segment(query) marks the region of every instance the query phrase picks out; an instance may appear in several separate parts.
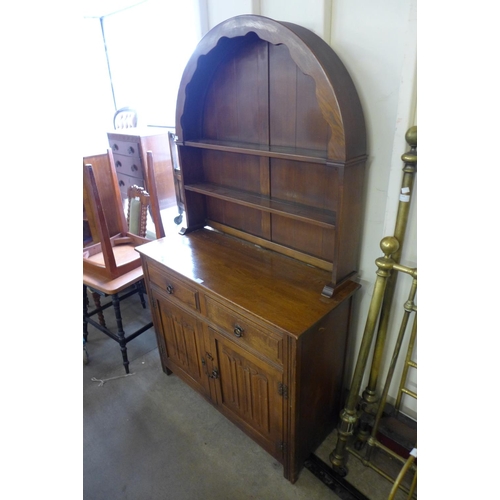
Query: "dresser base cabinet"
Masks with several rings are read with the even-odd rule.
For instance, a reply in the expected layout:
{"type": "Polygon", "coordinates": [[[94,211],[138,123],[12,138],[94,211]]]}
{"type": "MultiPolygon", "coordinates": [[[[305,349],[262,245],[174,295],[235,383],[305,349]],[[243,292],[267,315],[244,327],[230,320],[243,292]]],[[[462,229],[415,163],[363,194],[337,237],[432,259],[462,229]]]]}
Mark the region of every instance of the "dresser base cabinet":
{"type": "Polygon", "coordinates": [[[160,239],[137,248],[141,255],[163,370],[168,374],[173,373],[202,395],[223,414],[283,465],[285,478],[295,483],[304,461],[335,427],[340,412],[346,346],[352,298],[359,285],[351,281],[346,282],[331,299],[321,296],[320,291],[330,278],[329,273],[277,253],[210,229],[204,228],[182,236],[160,239]]]}

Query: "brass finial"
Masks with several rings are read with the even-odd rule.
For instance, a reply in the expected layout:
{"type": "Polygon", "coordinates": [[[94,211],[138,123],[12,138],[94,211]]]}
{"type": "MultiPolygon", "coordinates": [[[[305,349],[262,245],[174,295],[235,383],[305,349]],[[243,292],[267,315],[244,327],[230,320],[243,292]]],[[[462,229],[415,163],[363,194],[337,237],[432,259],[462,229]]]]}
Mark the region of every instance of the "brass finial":
{"type": "Polygon", "coordinates": [[[405,135],[405,139],[412,149],[401,156],[402,161],[405,162],[406,166],[412,168],[416,165],[417,159],[416,149],[417,145],[417,126],[412,126],[414,127],[409,128],[405,135]]]}
{"type": "Polygon", "coordinates": [[[413,127],[409,128],[405,135],[406,142],[413,148],[417,146],[417,126],[411,126],[413,127]]]}
{"type": "Polygon", "coordinates": [[[390,236],[382,239],[380,243],[380,247],[385,256],[377,258],[375,262],[378,268],[377,275],[386,277],[388,272],[392,270],[394,264],[394,260],[390,256],[399,250],[399,241],[394,237],[390,236]]]}
{"type": "Polygon", "coordinates": [[[397,239],[396,238],[392,236],[388,236],[383,238],[380,243],[380,247],[385,256],[385,257],[389,257],[393,254],[398,251],[399,247],[399,243],[397,239]]]}

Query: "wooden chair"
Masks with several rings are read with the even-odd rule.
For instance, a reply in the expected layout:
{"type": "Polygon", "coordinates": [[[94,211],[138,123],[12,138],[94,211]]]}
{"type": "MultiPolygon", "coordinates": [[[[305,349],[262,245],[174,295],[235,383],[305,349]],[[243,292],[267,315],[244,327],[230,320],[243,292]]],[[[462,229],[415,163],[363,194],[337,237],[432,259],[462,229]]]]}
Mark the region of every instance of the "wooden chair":
{"type": "MultiPolygon", "coordinates": [[[[153,326],[151,321],[126,337],[123,327],[120,308],[120,302],[134,294],[139,293],[143,307],[146,307],[143,295],[143,273],[139,254],[135,250],[136,246],[151,240],[130,232],[122,205],[111,150],[108,150],[108,166],[113,182],[108,187],[114,195],[109,198],[113,200],[116,208],[113,212],[120,214],[120,231],[115,235],[110,234],[100,193],[91,164],[84,164],[84,186],[96,220],[96,225],[99,236],[99,243],[83,248],[83,308],[84,340],[86,344],[88,333],[88,324],[90,324],[120,344],[125,372],[129,373],[129,364],[126,344],[153,326]],[[118,333],[112,331],[100,322],[96,322],[91,316],[98,314],[112,305],[114,308],[118,333]],[[104,305],[96,304],[96,309],[89,312],[88,305],[87,289],[91,291],[93,295],[110,296],[112,301],[104,305]]],[[[148,193],[140,193],[144,201],[149,198],[148,193]]]]}
{"type": "Polygon", "coordinates": [[[148,238],[147,223],[148,209],[150,206],[150,195],[144,188],[136,185],[128,187],[127,196],[128,200],[127,211],[127,223],[128,231],[131,233],[147,239],[155,239],[153,238],[148,238]]]}
{"type": "Polygon", "coordinates": [[[133,128],[137,127],[138,116],[136,110],[132,108],[128,107],[124,107],[117,110],[113,118],[113,122],[115,130],[118,129],[133,128]]]}

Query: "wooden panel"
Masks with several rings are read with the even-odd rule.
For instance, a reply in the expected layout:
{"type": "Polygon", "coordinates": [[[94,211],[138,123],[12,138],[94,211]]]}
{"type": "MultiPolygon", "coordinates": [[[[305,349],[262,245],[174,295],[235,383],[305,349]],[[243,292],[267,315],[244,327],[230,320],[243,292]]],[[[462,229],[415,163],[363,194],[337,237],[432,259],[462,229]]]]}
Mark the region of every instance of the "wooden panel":
{"type": "Polygon", "coordinates": [[[252,143],[268,143],[268,71],[267,44],[251,34],[246,37],[235,51],[219,65],[217,72],[210,84],[205,105],[203,132],[204,137],[211,139],[240,141],[252,143]]]}
{"type": "Polygon", "coordinates": [[[279,392],[279,385],[282,381],[282,374],[223,338],[211,329],[214,336],[219,364],[220,384],[219,403],[224,411],[236,417],[245,430],[250,430],[253,437],[272,455],[281,460],[283,452],[278,448],[283,438],[283,399],[279,392]]]}
{"type": "Polygon", "coordinates": [[[261,190],[261,159],[257,156],[223,152],[210,150],[203,150],[203,164],[205,176],[204,182],[212,183],[223,186],[231,186],[233,188],[260,194],[261,190]]]}
{"type": "Polygon", "coordinates": [[[202,327],[195,318],[183,311],[153,292],[159,311],[158,316],[161,323],[160,331],[162,332],[164,340],[164,346],[166,350],[166,362],[171,363],[176,366],[168,366],[172,369],[179,368],[190,380],[191,384],[197,386],[205,392],[208,388],[208,380],[201,361],[203,351],[204,353],[202,327]]]}
{"type": "MultiPolygon", "coordinates": [[[[121,232],[120,215],[117,211],[116,201],[112,177],[108,161],[107,153],[99,155],[89,156],[83,157],[83,163],[92,165],[106,221],[110,235],[115,235],[121,232]]],[[[84,208],[88,220],[94,244],[99,241],[99,237],[97,227],[96,214],[93,213],[92,206],[84,182],[83,189],[84,208]]]]}
{"type": "Polygon", "coordinates": [[[332,262],[335,246],[335,229],[327,229],[314,225],[307,224],[297,220],[286,218],[273,214],[271,223],[272,225],[272,241],[327,261],[332,262]]]}
{"type": "Polygon", "coordinates": [[[361,220],[364,207],[364,197],[359,194],[363,192],[364,176],[364,161],[359,163],[347,166],[343,169],[339,169],[342,175],[343,195],[343,204],[338,226],[338,250],[339,258],[337,262],[336,274],[340,277],[345,276],[354,269],[357,269],[360,250],[361,225],[352,222],[361,220]]]}
{"type": "Polygon", "coordinates": [[[316,208],[335,212],[338,210],[339,204],[338,194],[339,190],[339,179],[337,169],[331,167],[324,164],[310,164],[278,159],[271,159],[271,190],[273,198],[294,202],[316,208]]]}
{"type": "Polygon", "coordinates": [[[344,374],[344,363],[351,310],[351,300],[346,300],[335,310],[307,332],[298,343],[297,385],[300,389],[300,404],[297,406],[298,410],[295,433],[297,438],[296,460],[295,467],[299,468],[309,454],[311,449],[315,449],[334,428],[338,421],[343,404],[344,374]]]}
{"type": "Polygon", "coordinates": [[[157,193],[160,209],[161,210],[175,206],[177,204],[174,185],[173,168],[169,145],[167,128],[164,132],[154,128],[155,132],[145,133],[141,136],[141,155],[143,160],[143,164],[147,180],[147,150],[152,151],[155,174],[157,193]]]}
{"type": "Polygon", "coordinates": [[[329,128],[323,117],[316,97],[314,80],[309,76],[301,72],[290,56],[288,48],[284,45],[270,45],[270,143],[274,146],[282,146],[314,149],[325,151],[325,157],[330,133],[329,128]]]}
{"type": "MultiPolygon", "coordinates": [[[[211,197],[207,197],[206,201],[207,211],[207,221],[214,221],[220,223],[256,236],[269,239],[270,235],[269,230],[269,218],[270,214],[262,212],[262,211],[211,197]]],[[[186,196],[191,193],[187,191],[186,196]]]]}

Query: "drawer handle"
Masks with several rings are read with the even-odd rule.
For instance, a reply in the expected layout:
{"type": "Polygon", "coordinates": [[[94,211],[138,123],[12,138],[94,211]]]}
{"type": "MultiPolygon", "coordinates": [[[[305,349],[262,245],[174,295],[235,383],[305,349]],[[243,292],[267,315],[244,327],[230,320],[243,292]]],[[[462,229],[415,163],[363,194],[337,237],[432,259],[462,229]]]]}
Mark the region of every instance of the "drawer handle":
{"type": "Polygon", "coordinates": [[[216,379],[220,378],[219,377],[219,373],[217,368],[214,368],[211,375],[209,375],[209,378],[216,379]]]}
{"type": "Polygon", "coordinates": [[[122,180],[119,181],[119,186],[121,187],[125,186],[125,182],[122,180]]]}
{"type": "Polygon", "coordinates": [[[173,294],[174,290],[174,287],[173,286],[169,284],[169,286],[168,284],[166,290],[168,294],[173,294]]]}
{"type": "Polygon", "coordinates": [[[133,147],[129,147],[128,149],[128,153],[130,154],[134,154],[135,151],[133,147]]]}
{"type": "Polygon", "coordinates": [[[240,326],[236,325],[233,331],[234,335],[239,338],[242,337],[244,331],[240,326]]]}
{"type": "Polygon", "coordinates": [[[122,166],[122,165],[121,161],[117,161],[116,163],[116,167],[119,168],[123,167],[122,166]]]}
{"type": "Polygon", "coordinates": [[[131,170],[135,172],[139,170],[137,166],[138,165],[133,164],[131,167],[131,170]]]}
{"type": "Polygon", "coordinates": [[[113,151],[118,151],[119,148],[117,144],[113,144],[113,151]]]}

